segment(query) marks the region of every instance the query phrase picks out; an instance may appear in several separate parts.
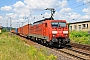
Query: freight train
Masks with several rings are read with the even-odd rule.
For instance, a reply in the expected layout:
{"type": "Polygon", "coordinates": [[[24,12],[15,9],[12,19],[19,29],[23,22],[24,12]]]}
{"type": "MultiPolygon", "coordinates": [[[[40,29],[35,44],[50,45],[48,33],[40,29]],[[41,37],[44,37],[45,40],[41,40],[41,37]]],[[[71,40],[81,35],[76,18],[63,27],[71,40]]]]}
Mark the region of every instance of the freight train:
{"type": "Polygon", "coordinates": [[[23,27],[20,27],[13,31],[12,29],[13,34],[14,33],[18,34],[18,35],[26,37],[38,42],[41,42],[39,43],[44,44],[52,46],[56,44],[57,45],[59,46],[57,47],[61,47],[62,45],[66,45],[70,43],[69,34],[69,30],[68,25],[66,21],[67,20],[55,20],[53,19],[53,15],[55,12],[55,10],[53,9],[48,8],[45,10],[51,10],[51,17],[49,18],[45,18],[45,19],[34,22],[31,26],[31,24],[24,25],[23,27]]]}
{"type": "Polygon", "coordinates": [[[69,34],[68,24],[67,24],[66,20],[51,20],[45,19],[43,20],[37,21],[32,24],[33,25],[28,24],[22,27],[17,28],[16,30],[12,30],[12,32],[20,35],[31,39],[35,41],[40,42],[42,44],[47,44],[51,46],[53,46],[55,44],[59,46],[60,48],[61,45],[65,45],[70,43],[69,34]]]}

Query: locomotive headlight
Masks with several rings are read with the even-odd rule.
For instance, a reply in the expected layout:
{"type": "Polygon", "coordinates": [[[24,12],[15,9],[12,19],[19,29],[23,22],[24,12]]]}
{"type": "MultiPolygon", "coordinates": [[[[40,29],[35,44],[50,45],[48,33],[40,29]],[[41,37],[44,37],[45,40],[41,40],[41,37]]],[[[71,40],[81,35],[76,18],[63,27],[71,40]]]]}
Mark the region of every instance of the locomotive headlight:
{"type": "Polygon", "coordinates": [[[68,36],[68,34],[63,34],[66,36],[68,36]]]}
{"type": "Polygon", "coordinates": [[[64,34],[68,34],[68,31],[63,31],[64,34]]]}
{"type": "Polygon", "coordinates": [[[52,34],[57,34],[57,31],[52,31],[52,34]]]}
{"type": "Polygon", "coordinates": [[[54,37],[55,35],[56,34],[51,35],[54,37]]]}

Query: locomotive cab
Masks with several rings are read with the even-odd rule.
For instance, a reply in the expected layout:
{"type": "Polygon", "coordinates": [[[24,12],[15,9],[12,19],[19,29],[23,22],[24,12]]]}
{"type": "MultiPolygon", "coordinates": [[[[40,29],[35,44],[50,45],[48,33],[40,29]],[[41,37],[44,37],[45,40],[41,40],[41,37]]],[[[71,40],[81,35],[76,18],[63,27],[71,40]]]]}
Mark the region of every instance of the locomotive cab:
{"type": "Polygon", "coordinates": [[[34,40],[35,38],[36,41],[40,41],[42,45],[43,44],[47,44],[51,45],[51,46],[55,44],[59,46],[60,47],[63,43],[64,45],[69,44],[69,40],[70,42],[69,37],[68,24],[67,25],[66,20],[50,20],[52,19],[48,20],[50,19],[44,19],[46,20],[42,20],[34,22],[32,27],[30,28],[30,32],[29,36],[34,40]]]}
{"type": "Polygon", "coordinates": [[[49,40],[50,45],[54,44],[55,43],[59,45],[60,47],[63,43],[64,45],[69,44],[70,41],[69,36],[68,23],[67,25],[66,20],[51,20],[50,23],[50,31],[51,31],[49,35],[50,39],[49,38],[50,42],[49,40]]]}

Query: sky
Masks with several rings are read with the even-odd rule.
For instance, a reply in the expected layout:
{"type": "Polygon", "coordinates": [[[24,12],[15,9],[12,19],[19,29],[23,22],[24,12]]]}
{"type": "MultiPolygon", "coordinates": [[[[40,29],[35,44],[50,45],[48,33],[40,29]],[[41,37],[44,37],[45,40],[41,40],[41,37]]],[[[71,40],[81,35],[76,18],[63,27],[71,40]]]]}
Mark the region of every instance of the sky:
{"type": "Polygon", "coordinates": [[[0,0],[0,26],[9,27],[11,22],[11,26],[16,28],[19,27],[20,27],[29,23],[32,23],[39,20],[44,19],[43,17],[48,18],[50,17],[50,11],[48,10],[44,10],[47,8],[54,8],[55,10],[54,19],[57,20],[65,20],[70,23],[74,22],[83,21],[90,20],[90,0],[0,0]]]}

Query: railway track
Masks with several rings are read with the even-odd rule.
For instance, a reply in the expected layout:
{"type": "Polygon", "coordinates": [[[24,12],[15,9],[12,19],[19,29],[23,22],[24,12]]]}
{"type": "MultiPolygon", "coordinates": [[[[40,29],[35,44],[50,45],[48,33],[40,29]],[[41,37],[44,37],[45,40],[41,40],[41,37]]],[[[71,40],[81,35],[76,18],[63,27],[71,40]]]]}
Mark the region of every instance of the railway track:
{"type": "Polygon", "coordinates": [[[66,47],[66,48],[63,48],[67,50],[67,52],[65,50],[63,52],[79,59],[81,59],[81,60],[90,60],[90,46],[89,45],[83,45],[83,44],[71,43],[72,48],[68,48],[66,47]],[[76,52],[76,53],[73,53],[73,52],[76,52]],[[72,52],[71,54],[70,51],[72,52]],[[69,52],[69,53],[66,53],[69,52]],[[72,53],[73,53],[73,54],[72,53]]]}
{"type": "MultiPolygon", "coordinates": [[[[75,58],[77,60],[90,60],[90,53],[80,50],[79,51],[79,47],[77,48],[76,49],[74,44],[74,47],[69,47],[69,49],[67,45],[65,48],[60,49],[54,48],[50,48],[57,51],[60,53],[63,53],[67,55],[68,56],[75,58]]],[[[40,44],[39,43],[39,45],[40,45],[40,44]]],[[[46,47],[46,46],[45,45],[45,47],[46,47]]]]}
{"type": "Polygon", "coordinates": [[[71,48],[64,48],[62,49],[54,49],[57,50],[59,52],[66,54],[69,56],[70,56],[79,60],[90,60],[90,54],[82,52],[78,51],[80,50],[75,50],[71,48]]]}
{"type": "Polygon", "coordinates": [[[90,46],[88,45],[79,44],[75,43],[71,43],[71,46],[77,48],[90,51],[90,46]]]}
{"type": "Polygon", "coordinates": [[[75,43],[71,43],[71,46],[67,45],[65,48],[61,49],[57,49],[57,51],[59,51],[73,57],[78,59],[81,60],[90,60],[90,46],[86,45],[79,44],[75,43]]]}
{"type": "Polygon", "coordinates": [[[78,60],[90,60],[90,46],[86,45],[79,44],[75,43],[71,43],[71,45],[68,45],[61,49],[56,49],[55,47],[55,50],[58,50],[56,51],[61,52],[67,55],[77,59],[78,60]]]}
{"type": "MultiPolygon", "coordinates": [[[[78,47],[76,48],[74,48],[78,45],[75,46],[75,45],[71,47],[68,45],[69,46],[64,46],[66,47],[59,49],[61,48],[52,48],[55,50],[61,53],[63,53],[67,55],[68,56],[75,58],[77,60],[90,60],[90,52],[89,54],[90,51],[85,49],[82,50],[82,49],[78,47]]],[[[89,45],[88,48],[90,47],[89,45]]],[[[83,46],[83,45],[82,44],[82,46],[83,46]]]]}
{"type": "MultiPolygon", "coordinates": [[[[77,60],[90,60],[90,53],[86,52],[89,51],[89,46],[87,47],[86,45],[87,49],[85,47],[84,45],[84,47],[85,49],[81,48],[78,47],[83,46],[83,45],[78,46],[78,45],[74,43],[73,45],[72,43],[72,47],[67,47],[66,45],[66,47],[61,49],[53,48],[53,50],[55,50],[59,52],[59,53],[63,53],[68,56],[75,58],[77,60]],[[84,50],[88,50],[86,51],[82,51],[84,50]]],[[[29,40],[28,38],[27,40],[29,40]]],[[[39,45],[41,45],[40,43],[39,45]]],[[[45,45],[45,47],[46,47],[46,46],[45,45]]],[[[51,47],[51,49],[52,49],[52,48],[51,47]]]]}
{"type": "Polygon", "coordinates": [[[76,49],[72,48],[65,48],[72,51],[73,51],[77,53],[79,53],[83,55],[90,56],[90,53],[84,51],[84,52],[75,48],[76,49]]]}

